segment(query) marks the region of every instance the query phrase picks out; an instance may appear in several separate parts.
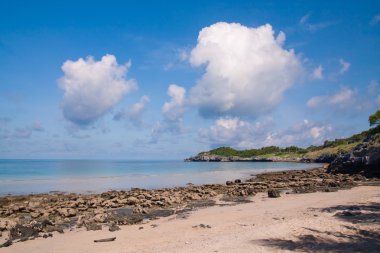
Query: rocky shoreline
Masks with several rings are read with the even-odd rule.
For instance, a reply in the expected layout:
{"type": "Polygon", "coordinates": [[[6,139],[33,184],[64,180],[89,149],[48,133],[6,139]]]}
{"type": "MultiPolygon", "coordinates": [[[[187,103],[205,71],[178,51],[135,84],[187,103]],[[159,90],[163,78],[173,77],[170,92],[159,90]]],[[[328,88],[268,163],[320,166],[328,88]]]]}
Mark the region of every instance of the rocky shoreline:
{"type": "MultiPolygon", "coordinates": [[[[255,157],[247,158],[235,156],[230,156],[212,155],[208,154],[210,155],[198,155],[194,156],[184,159],[185,162],[304,162],[309,163],[314,161],[312,160],[307,158],[293,157],[286,157],[288,158],[279,157],[275,156],[266,158],[262,157],[255,157]]],[[[325,162],[320,162],[323,163],[325,162]]]]}
{"type": "Polygon", "coordinates": [[[175,214],[180,216],[187,212],[197,208],[214,205],[219,201],[223,201],[227,204],[246,202],[258,192],[268,192],[268,197],[278,197],[285,192],[289,194],[296,193],[306,193],[319,191],[326,192],[336,191],[340,189],[350,188],[362,184],[380,183],[379,179],[370,179],[358,174],[353,175],[328,172],[328,165],[321,168],[265,173],[254,176],[246,180],[236,179],[229,181],[224,184],[210,184],[198,186],[192,185],[181,187],[152,190],[134,188],[129,191],[110,191],[99,194],[67,194],[61,193],[20,196],[6,196],[0,197],[0,231],[1,247],[7,247],[19,241],[31,240],[37,237],[51,238],[55,232],[63,233],[67,229],[73,229],[84,226],[87,230],[96,230],[107,229],[112,232],[118,230],[120,225],[138,224],[147,219],[154,219],[175,214]]]}

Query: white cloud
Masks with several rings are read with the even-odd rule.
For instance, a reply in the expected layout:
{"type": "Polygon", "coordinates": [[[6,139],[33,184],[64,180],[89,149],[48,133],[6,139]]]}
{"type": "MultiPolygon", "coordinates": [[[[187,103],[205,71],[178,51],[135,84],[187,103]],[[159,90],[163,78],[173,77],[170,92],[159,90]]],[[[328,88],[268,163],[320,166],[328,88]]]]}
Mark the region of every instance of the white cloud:
{"type": "Polygon", "coordinates": [[[185,88],[182,87],[175,84],[171,84],[168,89],[168,94],[171,98],[171,101],[167,102],[165,102],[162,108],[162,112],[165,117],[166,118],[170,120],[177,120],[177,119],[182,117],[185,110],[184,106],[185,102],[185,96],[186,92],[185,88]]]}
{"type": "Polygon", "coordinates": [[[340,74],[342,74],[348,71],[351,65],[351,64],[343,59],[340,59],[339,62],[341,66],[340,71],[339,69],[340,74]]]}
{"type": "Polygon", "coordinates": [[[310,98],[307,103],[307,106],[310,108],[315,108],[322,104],[322,102],[325,102],[326,98],[326,96],[316,96],[311,98],[310,98]]]}
{"type": "Polygon", "coordinates": [[[310,23],[309,21],[311,16],[311,12],[310,12],[305,15],[299,20],[299,25],[306,30],[310,32],[315,32],[319,30],[323,29],[336,24],[338,22],[332,21],[327,21],[316,23],[310,23]]]}
{"type": "Polygon", "coordinates": [[[313,127],[310,129],[310,133],[313,139],[318,139],[316,138],[320,137],[323,132],[323,130],[326,128],[324,127],[313,127]]]}
{"type": "Polygon", "coordinates": [[[135,80],[131,79],[127,80],[126,76],[131,64],[130,62],[119,66],[114,55],[104,55],[100,61],[95,61],[92,56],[85,59],[81,58],[76,61],[67,60],[62,66],[62,70],[65,75],[59,79],[59,86],[64,92],[62,107],[63,113],[66,119],[78,125],[87,125],[93,122],[105,114],[119,102],[124,96],[128,92],[137,88],[135,80]]]}
{"type": "Polygon", "coordinates": [[[327,102],[332,105],[342,105],[346,104],[351,101],[352,101],[353,96],[355,95],[355,91],[354,91],[351,89],[345,87],[341,89],[340,92],[334,95],[327,98],[327,102]]]}
{"type": "Polygon", "coordinates": [[[273,131],[273,121],[269,119],[261,123],[259,122],[254,124],[240,119],[236,117],[224,117],[216,120],[209,128],[199,130],[199,136],[202,141],[209,143],[212,147],[227,146],[231,146],[235,148],[242,148],[246,149],[253,148],[257,148],[274,145],[283,147],[287,146],[296,145],[305,147],[311,144],[321,144],[326,138],[331,137],[333,131],[332,126],[315,123],[305,120],[301,123],[296,124],[290,128],[280,131],[273,131]]]}
{"type": "Polygon", "coordinates": [[[124,110],[120,111],[114,115],[113,119],[117,121],[122,120],[129,120],[133,125],[137,127],[141,127],[143,124],[142,114],[143,114],[145,110],[147,105],[150,101],[150,98],[147,96],[142,96],[138,102],[132,105],[129,109],[130,110],[124,110]]]}
{"type": "Polygon", "coordinates": [[[302,25],[306,24],[310,17],[311,13],[310,12],[306,14],[302,17],[301,18],[299,21],[299,24],[302,25]]]}
{"type": "Polygon", "coordinates": [[[199,106],[199,111],[202,116],[209,117],[221,115],[237,116],[241,115],[258,116],[271,110],[280,102],[284,91],[293,85],[302,72],[302,67],[299,60],[293,50],[286,50],[282,48],[285,38],[285,34],[281,33],[275,38],[273,29],[269,24],[254,28],[250,28],[237,23],[226,23],[220,22],[205,28],[199,33],[197,46],[192,50],[189,60],[194,67],[205,65],[206,71],[202,77],[190,91],[190,100],[193,105],[199,106]]]}
{"type": "Polygon", "coordinates": [[[181,61],[185,61],[188,60],[189,56],[189,52],[185,49],[178,49],[177,53],[179,58],[181,61]]]}
{"type": "Polygon", "coordinates": [[[318,67],[313,70],[313,74],[312,75],[313,79],[317,79],[319,80],[323,79],[324,75],[323,77],[323,69],[322,65],[319,65],[318,67]]]}
{"type": "Polygon", "coordinates": [[[379,85],[377,80],[371,80],[369,85],[368,86],[368,91],[370,95],[371,95],[375,94],[379,92],[379,85]]]}
{"type": "Polygon", "coordinates": [[[152,141],[153,143],[157,142],[159,138],[162,134],[167,132],[175,134],[179,134],[184,133],[186,129],[183,124],[183,117],[185,110],[186,94],[186,90],[182,87],[175,84],[169,85],[167,93],[171,98],[169,102],[165,102],[162,108],[163,121],[159,121],[153,128],[151,133],[152,141]]]}
{"type": "Polygon", "coordinates": [[[343,108],[352,103],[354,99],[353,99],[356,93],[357,92],[347,87],[343,87],[339,92],[333,95],[329,96],[317,96],[313,97],[308,100],[307,105],[310,108],[314,108],[318,107],[322,105],[328,105],[343,108]]]}
{"type": "Polygon", "coordinates": [[[372,25],[377,25],[380,21],[380,14],[375,15],[371,20],[370,23],[372,25]]]}
{"type": "Polygon", "coordinates": [[[135,103],[128,111],[128,116],[129,120],[133,122],[135,125],[140,126],[141,126],[142,122],[142,114],[144,111],[146,107],[146,106],[150,101],[149,97],[147,96],[142,96],[139,102],[135,103]]]}
{"type": "Polygon", "coordinates": [[[262,140],[258,142],[265,134],[267,127],[271,122],[271,118],[266,122],[253,124],[249,122],[242,120],[237,117],[223,117],[216,120],[213,125],[206,129],[202,129],[199,131],[199,135],[202,140],[207,142],[214,146],[232,146],[238,148],[251,148],[262,144],[262,140]]]}

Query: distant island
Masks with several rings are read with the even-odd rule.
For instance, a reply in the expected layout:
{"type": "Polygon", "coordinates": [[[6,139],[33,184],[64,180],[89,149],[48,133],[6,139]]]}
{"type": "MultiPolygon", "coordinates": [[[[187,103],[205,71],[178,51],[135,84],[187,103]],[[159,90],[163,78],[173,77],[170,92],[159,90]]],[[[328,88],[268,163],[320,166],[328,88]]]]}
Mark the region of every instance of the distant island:
{"type": "Polygon", "coordinates": [[[356,173],[360,172],[372,176],[379,176],[380,172],[376,168],[380,163],[380,110],[369,117],[370,126],[374,127],[347,138],[343,138],[332,140],[326,140],[323,145],[317,146],[310,146],[306,148],[291,146],[284,148],[272,146],[255,149],[239,150],[229,147],[221,147],[207,151],[185,159],[186,162],[303,162],[326,163],[330,164],[329,170],[345,173],[356,173]]]}

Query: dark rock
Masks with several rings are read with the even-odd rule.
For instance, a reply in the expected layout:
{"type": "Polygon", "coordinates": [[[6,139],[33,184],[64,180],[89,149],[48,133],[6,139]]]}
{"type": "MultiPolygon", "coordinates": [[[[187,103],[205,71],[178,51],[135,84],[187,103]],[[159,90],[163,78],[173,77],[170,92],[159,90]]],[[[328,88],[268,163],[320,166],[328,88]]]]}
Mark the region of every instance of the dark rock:
{"type": "Polygon", "coordinates": [[[226,184],[227,186],[235,184],[231,181],[226,181],[226,184]]]}
{"type": "Polygon", "coordinates": [[[143,218],[143,216],[142,215],[137,213],[133,213],[133,210],[129,208],[124,208],[126,209],[120,209],[114,210],[111,212],[110,213],[108,219],[111,222],[113,222],[120,225],[127,225],[134,224],[142,222],[143,218]]]}
{"type": "Polygon", "coordinates": [[[113,224],[109,227],[109,231],[112,232],[114,232],[120,230],[120,227],[118,225],[114,224],[113,224]]]}
{"type": "Polygon", "coordinates": [[[15,239],[19,239],[31,237],[37,237],[42,228],[38,226],[26,226],[19,224],[18,223],[15,227],[10,230],[10,239],[15,240],[15,239]]]}
{"type": "Polygon", "coordinates": [[[337,173],[352,174],[359,174],[363,175],[367,177],[380,177],[380,138],[379,133],[368,137],[365,141],[361,143],[356,146],[349,152],[343,153],[336,157],[335,161],[332,161],[328,169],[328,173],[339,174],[337,173]]]}
{"type": "Polygon", "coordinates": [[[154,210],[144,215],[144,218],[150,219],[154,219],[160,217],[167,217],[174,214],[174,210],[168,209],[157,209],[159,210],[154,210]]]}
{"type": "Polygon", "coordinates": [[[321,155],[317,158],[315,160],[316,163],[330,163],[336,159],[337,155],[338,154],[325,153],[321,155]]]}
{"type": "Polygon", "coordinates": [[[100,224],[92,223],[89,223],[85,224],[85,226],[87,231],[91,231],[102,230],[102,226],[100,224]]]}
{"type": "Polygon", "coordinates": [[[8,240],[5,242],[1,245],[0,244],[0,248],[4,247],[8,247],[12,245],[12,243],[13,245],[12,240],[8,240]]]}
{"type": "Polygon", "coordinates": [[[269,190],[268,193],[268,197],[271,198],[276,198],[280,197],[280,191],[278,190],[269,190]]]}
{"type": "Polygon", "coordinates": [[[53,232],[64,233],[63,228],[60,226],[55,226],[47,225],[45,229],[44,230],[44,231],[49,233],[53,232]]]}
{"type": "Polygon", "coordinates": [[[242,181],[239,179],[237,179],[234,181],[236,184],[240,184],[242,181]]]}

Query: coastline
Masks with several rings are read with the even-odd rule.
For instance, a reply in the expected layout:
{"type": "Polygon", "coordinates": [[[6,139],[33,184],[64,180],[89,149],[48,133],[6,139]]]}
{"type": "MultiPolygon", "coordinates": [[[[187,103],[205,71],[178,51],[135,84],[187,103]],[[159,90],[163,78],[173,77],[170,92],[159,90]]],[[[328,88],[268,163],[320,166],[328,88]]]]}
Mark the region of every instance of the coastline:
{"type": "Polygon", "coordinates": [[[331,174],[326,172],[326,167],[307,170],[292,170],[276,172],[262,173],[245,180],[238,179],[229,181],[224,184],[209,184],[197,186],[191,185],[184,187],[167,188],[150,190],[135,188],[130,191],[110,191],[99,194],[65,194],[59,193],[1,197],[0,222],[2,232],[1,243],[11,242],[16,244],[22,241],[30,240],[41,236],[48,237],[56,231],[62,232],[72,229],[81,229],[92,230],[118,228],[123,225],[142,224],[147,220],[155,219],[164,216],[179,215],[201,207],[213,206],[221,201],[229,204],[246,203],[269,191],[273,191],[277,194],[296,193],[327,192],[335,192],[341,189],[348,189],[358,185],[371,183],[378,184],[378,180],[368,179],[359,175],[331,174]]]}
{"type": "Polygon", "coordinates": [[[319,192],[306,194],[287,194],[277,199],[268,198],[265,193],[260,193],[251,199],[252,202],[237,205],[220,202],[215,206],[203,208],[154,220],[146,220],[139,224],[127,226],[120,226],[121,230],[111,232],[106,229],[94,231],[88,231],[84,228],[78,228],[71,231],[67,230],[62,234],[53,231],[52,238],[45,239],[41,237],[31,240],[16,243],[10,247],[1,249],[3,253],[26,252],[32,253],[43,252],[53,252],[57,253],[70,252],[74,253],[91,252],[107,252],[111,253],[122,252],[232,252],[238,253],[253,252],[288,252],[296,250],[310,252],[376,252],[380,243],[379,229],[380,224],[372,221],[379,215],[380,191],[380,186],[360,186],[352,189],[326,193],[319,192]],[[93,243],[98,239],[117,237],[113,242],[93,243]]]}
{"type": "MultiPolygon", "coordinates": [[[[219,183],[217,184],[223,184],[232,178],[246,179],[252,174],[256,174],[265,172],[292,169],[306,169],[318,167],[321,164],[279,163],[228,163],[219,164],[215,163],[211,164],[201,163],[186,163],[180,161],[176,162],[171,162],[164,165],[173,169],[163,171],[154,169],[137,173],[133,173],[133,166],[126,165],[125,171],[119,171],[118,175],[104,176],[103,170],[99,175],[95,174],[88,176],[83,175],[79,176],[74,174],[70,175],[50,174],[47,179],[44,174],[40,175],[41,178],[34,178],[27,175],[20,179],[16,174],[14,178],[4,179],[0,179],[0,196],[10,195],[20,195],[46,193],[53,191],[65,192],[69,189],[70,192],[79,193],[100,193],[111,190],[128,190],[133,187],[148,189],[158,189],[162,188],[186,186],[187,182],[196,185],[219,183]],[[179,167],[179,170],[173,170],[179,167]]],[[[160,168],[161,164],[150,164],[148,165],[156,169],[155,165],[160,168]]]]}

